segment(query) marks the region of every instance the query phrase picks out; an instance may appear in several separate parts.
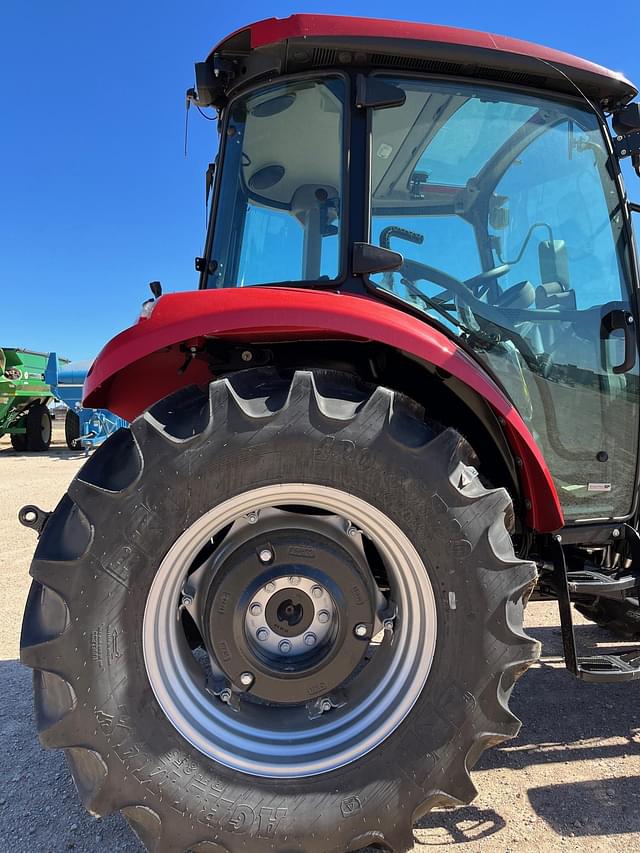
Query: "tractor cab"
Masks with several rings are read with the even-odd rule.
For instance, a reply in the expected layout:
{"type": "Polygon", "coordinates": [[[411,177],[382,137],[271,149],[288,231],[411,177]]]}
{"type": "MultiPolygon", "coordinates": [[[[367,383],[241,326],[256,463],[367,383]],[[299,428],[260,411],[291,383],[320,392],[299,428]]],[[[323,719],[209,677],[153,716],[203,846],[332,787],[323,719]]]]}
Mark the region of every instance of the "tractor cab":
{"type": "MultiPolygon", "coordinates": [[[[567,520],[628,517],[635,509],[639,401],[635,295],[637,276],[629,215],[615,150],[631,155],[609,134],[607,112],[619,116],[636,90],[622,77],[576,58],[502,38],[495,50],[473,42],[479,34],[389,22],[383,34],[378,22],[300,16],[284,21],[263,22],[225,40],[198,69],[198,102],[218,107],[220,135],[217,183],[200,287],[213,289],[265,285],[329,289],[367,294],[421,317],[453,338],[499,382],[526,423],[548,462],[567,520]],[[446,46],[457,61],[442,61],[446,46]]],[[[635,125],[626,106],[627,132],[635,125]]]]}

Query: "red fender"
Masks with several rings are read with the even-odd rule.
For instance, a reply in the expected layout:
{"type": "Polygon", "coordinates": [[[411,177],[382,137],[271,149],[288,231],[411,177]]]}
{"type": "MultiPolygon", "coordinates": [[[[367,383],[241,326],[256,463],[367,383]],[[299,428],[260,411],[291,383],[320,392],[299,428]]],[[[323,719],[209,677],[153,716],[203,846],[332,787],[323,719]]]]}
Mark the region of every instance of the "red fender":
{"type": "Polygon", "coordinates": [[[447,371],[484,398],[504,423],[505,435],[515,457],[521,459],[521,483],[528,510],[527,522],[535,531],[548,532],[562,528],[564,519],[558,495],[540,449],[514,406],[487,373],[454,342],[428,323],[373,298],[303,289],[258,287],[181,292],[162,296],[156,303],[150,317],[143,319],[111,340],[97,357],[88,374],[84,389],[84,406],[109,408],[129,421],[158,400],[185,384],[205,384],[211,381],[211,372],[203,361],[195,359],[184,378],[176,372],[186,356],[174,345],[207,337],[223,338],[255,343],[283,340],[342,338],[379,341],[447,371]]]}

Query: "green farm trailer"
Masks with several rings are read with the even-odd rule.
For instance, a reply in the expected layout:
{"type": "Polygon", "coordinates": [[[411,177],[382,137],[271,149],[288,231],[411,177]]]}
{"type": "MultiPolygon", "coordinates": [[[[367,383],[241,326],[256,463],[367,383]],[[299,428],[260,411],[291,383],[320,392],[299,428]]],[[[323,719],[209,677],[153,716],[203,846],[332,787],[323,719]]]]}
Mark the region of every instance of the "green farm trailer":
{"type": "Polygon", "coordinates": [[[13,448],[18,451],[44,451],[50,446],[52,429],[51,417],[47,404],[54,399],[50,386],[45,382],[44,377],[48,354],[17,348],[0,348],[0,436],[10,434],[13,448]]]}

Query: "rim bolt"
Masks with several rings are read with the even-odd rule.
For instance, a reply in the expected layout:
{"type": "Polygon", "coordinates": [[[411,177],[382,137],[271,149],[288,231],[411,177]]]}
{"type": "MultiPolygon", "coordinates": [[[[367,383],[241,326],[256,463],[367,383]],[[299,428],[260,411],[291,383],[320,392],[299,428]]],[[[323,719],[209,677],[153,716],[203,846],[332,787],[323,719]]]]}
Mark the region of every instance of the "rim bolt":
{"type": "Polygon", "coordinates": [[[258,603],[256,602],[250,605],[250,614],[254,616],[260,615],[262,611],[262,606],[258,603]]]}
{"type": "Polygon", "coordinates": [[[266,592],[271,593],[275,591],[275,584],[271,582],[270,582],[266,584],[265,589],[266,592]]]}
{"type": "Polygon", "coordinates": [[[318,614],[318,621],[322,624],[326,624],[329,620],[330,616],[329,612],[325,610],[321,610],[318,614]]]}
{"type": "Polygon", "coordinates": [[[331,701],[328,699],[323,699],[321,702],[321,709],[323,712],[327,712],[331,710],[332,706],[331,701]]]}
{"type": "Polygon", "coordinates": [[[394,628],[394,619],[389,618],[391,619],[385,619],[383,623],[383,626],[384,630],[393,632],[394,628]]]}
{"type": "Polygon", "coordinates": [[[248,672],[243,672],[240,676],[240,681],[243,686],[248,687],[253,683],[254,677],[252,673],[248,672]]]}
{"type": "Polygon", "coordinates": [[[289,582],[292,586],[296,586],[300,584],[300,578],[296,576],[292,576],[289,578],[289,582]]]}
{"type": "Polygon", "coordinates": [[[262,548],[259,553],[259,559],[264,563],[269,563],[273,558],[273,553],[270,548],[262,548]]]}
{"type": "Polygon", "coordinates": [[[231,692],[229,689],[225,689],[220,692],[219,696],[220,700],[226,703],[228,703],[231,698],[231,692]]]}
{"type": "Polygon", "coordinates": [[[280,641],[278,648],[280,652],[284,654],[288,654],[291,650],[291,643],[288,639],[284,639],[280,641]]]}
{"type": "Polygon", "coordinates": [[[354,537],[360,532],[357,527],[351,524],[349,524],[346,531],[348,536],[350,537],[354,537]]]}
{"type": "Polygon", "coordinates": [[[314,645],[315,645],[317,637],[313,633],[309,632],[304,637],[304,643],[305,645],[310,647],[314,645]]]}
{"type": "Polygon", "coordinates": [[[354,630],[355,636],[362,638],[367,635],[367,627],[364,623],[360,623],[355,626],[354,630]]]}
{"type": "Polygon", "coordinates": [[[269,632],[267,628],[263,627],[259,629],[258,630],[256,634],[258,640],[262,642],[266,641],[269,635],[269,632]]]}
{"type": "Polygon", "coordinates": [[[314,586],[312,589],[312,593],[313,597],[318,598],[322,597],[323,593],[322,587],[318,586],[314,586]]]}
{"type": "Polygon", "coordinates": [[[182,602],[181,602],[184,607],[187,607],[193,604],[193,598],[191,595],[185,594],[182,597],[182,602]]]}
{"type": "Polygon", "coordinates": [[[250,511],[246,516],[247,519],[250,524],[255,524],[258,520],[258,513],[255,511],[250,511]]]}

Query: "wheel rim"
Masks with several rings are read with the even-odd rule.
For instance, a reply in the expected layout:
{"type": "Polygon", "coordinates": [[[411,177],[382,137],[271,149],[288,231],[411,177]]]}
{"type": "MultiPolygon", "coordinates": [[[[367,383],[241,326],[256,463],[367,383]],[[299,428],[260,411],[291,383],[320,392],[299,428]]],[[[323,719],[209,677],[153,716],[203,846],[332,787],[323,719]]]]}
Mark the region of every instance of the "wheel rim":
{"type": "Polygon", "coordinates": [[[50,418],[47,411],[45,410],[42,415],[41,424],[41,435],[42,441],[45,445],[49,443],[51,438],[51,423],[50,418]]]}
{"type": "MultiPolygon", "coordinates": [[[[258,488],[229,499],[202,516],[181,535],[163,559],[149,591],[143,621],[143,652],[148,677],[155,696],[168,719],[182,736],[205,755],[237,771],[265,777],[294,778],[329,772],[359,759],[384,741],[405,719],[425,686],[434,656],[437,630],[435,595],[423,562],[405,533],[379,509],[354,495],[322,485],[284,484],[258,488]],[[372,656],[345,686],[346,704],[314,716],[309,703],[286,706],[242,701],[238,711],[213,694],[189,647],[181,621],[175,617],[184,599],[185,579],[198,554],[219,532],[251,514],[292,505],[310,508],[354,526],[374,545],[383,562],[397,613],[392,630],[385,630],[377,648],[369,646],[372,656]]],[[[333,619],[329,599],[318,597],[333,619]]],[[[326,623],[314,623],[318,636],[326,623]]],[[[262,587],[249,598],[254,602],[262,587]]]]}

